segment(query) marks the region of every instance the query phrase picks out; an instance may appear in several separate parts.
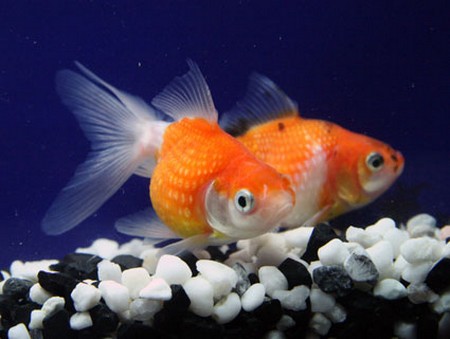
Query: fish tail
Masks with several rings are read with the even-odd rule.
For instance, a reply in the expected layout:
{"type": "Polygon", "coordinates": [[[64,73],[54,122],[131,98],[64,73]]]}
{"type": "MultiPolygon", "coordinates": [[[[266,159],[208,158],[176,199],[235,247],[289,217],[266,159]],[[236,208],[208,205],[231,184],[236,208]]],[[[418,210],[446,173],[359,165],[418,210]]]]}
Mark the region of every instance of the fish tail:
{"type": "Polygon", "coordinates": [[[118,90],[101,79],[83,66],[76,63],[83,75],[77,73],[70,70],[63,70],[57,73],[56,80],[56,87],[63,103],[69,107],[76,117],[83,131],[91,143],[91,149],[85,162],[78,166],[75,173],[66,186],[59,194],[47,212],[42,222],[42,229],[48,234],[60,234],[73,228],[92,214],[120,188],[132,174],[150,177],[155,165],[155,154],[161,145],[164,132],[168,124],[158,113],[141,99],[118,90]]]}

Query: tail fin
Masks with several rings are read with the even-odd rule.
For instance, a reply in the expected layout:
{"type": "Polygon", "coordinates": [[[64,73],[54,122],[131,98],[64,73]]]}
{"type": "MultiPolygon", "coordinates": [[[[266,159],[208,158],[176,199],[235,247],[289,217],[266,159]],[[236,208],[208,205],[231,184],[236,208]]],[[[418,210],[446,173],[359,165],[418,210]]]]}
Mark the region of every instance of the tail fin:
{"type": "Polygon", "coordinates": [[[68,231],[80,223],[93,213],[120,188],[123,183],[134,173],[146,177],[150,177],[154,166],[154,154],[161,144],[163,134],[168,123],[161,120],[153,109],[141,99],[120,91],[107,83],[81,65],[77,63],[84,76],[69,70],[64,70],[57,73],[56,80],[57,90],[63,101],[73,112],[86,136],[90,140],[92,149],[83,164],[79,165],[73,177],[66,186],[59,194],[47,212],[42,222],[42,229],[48,234],[56,235],[68,231]]]}

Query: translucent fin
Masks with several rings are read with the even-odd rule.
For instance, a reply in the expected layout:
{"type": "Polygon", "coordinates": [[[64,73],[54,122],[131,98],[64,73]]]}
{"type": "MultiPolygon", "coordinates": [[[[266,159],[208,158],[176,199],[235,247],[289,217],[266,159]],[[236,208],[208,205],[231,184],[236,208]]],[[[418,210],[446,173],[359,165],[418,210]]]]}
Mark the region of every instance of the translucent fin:
{"type": "Polygon", "coordinates": [[[175,120],[179,120],[185,117],[201,117],[212,122],[217,122],[218,116],[217,112],[215,108],[209,88],[198,66],[192,61],[188,59],[188,63],[190,70],[182,76],[177,77],[157,96],[152,101],[152,105],[161,110],[166,114],[170,116],[175,120]]]}
{"type": "Polygon", "coordinates": [[[327,205],[324,207],[316,213],[310,218],[304,222],[302,226],[309,226],[307,227],[315,226],[324,220],[325,216],[326,218],[326,213],[331,209],[332,205],[327,205]]]}
{"type": "Polygon", "coordinates": [[[192,251],[196,249],[201,249],[207,247],[209,244],[209,234],[201,234],[199,235],[193,236],[168,245],[162,248],[158,251],[157,256],[161,256],[165,254],[178,255],[185,251],[192,251]]]}
{"type": "Polygon", "coordinates": [[[154,242],[170,239],[178,239],[181,237],[172,231],[163,223],[159,219],[153,209],[149,208],[120,219],[115,224],[115,228],[121,233],[133,236],[143,237],[149,239],[154,242]]]}
{"type": "Polygon", "coordinates": [[[224,130],[233,135],[239,135],[244,133],[252,126],[259,124],[278,118],[286,116],[294,116],[298,115],[298,109],[297,104],[293,101],[273,82],[268,78],[254,72],[250,77],[246,94],[242,100],[238,102],[234,108],[230,111],[222,114],[220,121],[220,125],[224,130]]]}
{"type": "Polygon", "coordinates": [[[78,167],[73,177],[66,186],[59,194],[47,212],[42,222],[42,228],[48,234],[60,234],[73,228],[93,213],[120,188],[123,183],[144,163],[150,165],[155,152],[160,146],[167,123],[157,120],[153,110],[140,99],[131,96],[120,91],[109,85],[79,64],[78,65],[88,78],[68,70],[58,72],[56,78],[57,90],[63,101],[72,111],[78,120],[86,136],[91,142],[91,151],[88,155],[86,161],[78,167]]]}

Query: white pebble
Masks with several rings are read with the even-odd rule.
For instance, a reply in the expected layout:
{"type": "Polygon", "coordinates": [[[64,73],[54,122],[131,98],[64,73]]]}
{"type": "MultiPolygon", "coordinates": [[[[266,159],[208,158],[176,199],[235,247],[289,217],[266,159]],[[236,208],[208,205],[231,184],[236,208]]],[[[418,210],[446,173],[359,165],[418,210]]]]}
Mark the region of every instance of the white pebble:
{"type": "Polygon", "coordinates": [[[265,334],[264,339],[286,339],[286,337],[284,333],[278,330],[273,330],[269,331],[265,334]]]}
{"type": "Polygon", "coordinates": [[[11,327],[8,331],[8,338],[11,339],[31,339],[30,335],[26,326],[22,323],[21,323],[11,327]]]}
{"type": "Polygon", "coordinates": [[[108,260],[103,260],[97,264],[98,273],[98,277],[100,281],[109,280],[116,281],[117,283],[121,283],[122,272],[120,267],[119,265],[108,260]]]}
{"type": "Polygon", "coordinates": [[[311,319],[309,323],[310,328],[311,328],[318,334],[322,336],[325,336],[329,331],[332,325],[331,321],[322,314],[320,313],[316,313],[311,319]]]}
{"type": "Polygon", "coordinates": [[[349,255],[349,251],[348,250],[340,239],[333,239],[323,246],[318,250],[318,255],[320,262],[324,265],[342,265],[345,260],[349,255]]]}
{"type": "Polygon", "coordinates": [[[377,283],[375,287],[373,292],[375,296],[384,298],[385,299],[392,300],[399,299],[407,295],[406,289],[404,285],[398,281],[394,279],[384,279],[377,283]]]}
{"type": "Polygon", "coordinates": [[[163,300],[170,300],[172,297],[172,291],[170,287],[164,279],[160,278],[153,278],[144,288],[140,290],[139,295],[140,298],[165,301],[163,300]]]}
{"type": "Polygon", "coordinates": [[[312,233],[314,229],[314,227],[298,227],[298,228],[284,232],[282,234],[285,238],[288,245],[288,246],[302,248],[302,249],[306,249],[310,238],[312,233]]]}
{"type": "Polygon", "coordinates": [[[93,325],[93,322],[89,312],[77,312],[70,317],[70,326],[72,330],[78,331],[89,327],[93,325]]]}
{"type": "Polygon", "coordinates": [[[428,214],[419,214],[408,220],[406,227],[411,237],[414,238],[425,236],[434,236],[437,229],[436,226],[436,219],[428,214]]]}
{"type": "Polygon", "coordinates": [[[426,261],[435,261],[441,258],[443,251],[444,243],[428,237],[418,238],[410,239],[406,241],[401,245],[400,250],[401,255],[403,256],[405,260],[412,264],[421,262],[426,261]]]}
{"type": "Polygon", "coordinates": [[[395,229],[395,222],[393,219],[389,218],[383,218],[379,220],[373,225],[369,226],[364,229],[369,233],[375,233],[381,235],[379,236],[384,236],[387,232],[393,229],[395,229]]]}
{"type": "Polygon", "coordinates": [[[188,265],[182,260],[179,257],[171,255],[163,255],[159,260],[156,269],[155,273],[155,277],[161,278],[165,280],[169,285],[176,284],[183,284],[187,281],[192,277],[192,273],[188,265]]]}
{"type": "Polygon", "coordinates": [[[148,285],[151,280],[149,273],[145,269],[141,267],[137,267],[135,268],[131,268],[126,270],[122,272],[122,276],[121,280],[122,284],[127,287],[131,298],[134,299],[138,298],[140,292],[144,287],[148,285]]]}
{"type": "Polygon", "coordinates": [[[264,300],[265,293],[265,289],[264,285],[260,283],[256,283],[256,284],[251,285],[247,290],[241,297],[242,307],[245,311],[250,312],[254,310],[262,304],[264,300]]]}
{"type": "Polygon", "coordinates": [[[306,265],[306,266],[311,276],[313,275],[313,271],[317,268],[323,266],[321,262],[318,259],[317,261],[313,261],[308,265],[310,266],[306,265]]]}
{"type": "Polygon", "coordinates": [[[326,317],[334,323],[340,323],[345,321],[346,319],[347,314],[342,305],[337,304],[329,311],[325,313],[326,317]]]}
{"type": "Polygon", "coordinates": [[[155,274],[158,261],[158,257],[157,254],[160,250],[157,248],[152,248],[146,250],[140,254],[140,258],[143,260],[142,267],[143,267],[151,274],[155,274]]]}
{"type": "Polygon", "coordinates": [[[51,272],[49,266],[54,264],[58,262],[57,260],[47,260],[35,261],[23,262],[19,260],[14,260],[10,266],[11,276],[18,278],[29,280],[35,283],[38,281],[37,274],[38,276],[39,271],[51,272]]]}
{"type": "Polygon", "coordinates": [[[131,255],[135,257],[139,257],[142,252],[153,247],[151,244],[145,244],[145,243],[143,239],[134,238],[128,242],[121,245],[115,255],[119,255],[123,254],[127,255],[131,255]]]}
{"type": "Polygon", "coordinates": [[[224,296],[229,294],[231,290],[235,287],[238,280],[237,273],[231,268],[221,263],[210,260],[199,260],[196,264],[197,270],[201,273],[202,277],[209,281],[213,287],[214,293],[214,298],[218,299],[224,296]]]}
{"type": "Polygon", "coordinates": [[[365,250],[368,252],[370,258],[374,264],[381,276],[386,275],[390,270],[393,264],[393,249],[391,243],[387,241],[383,240],[365,250]]]}
{"type": "Polygon", "coordinates": [[[268,295],[272,298],[274,291],[279,290],[288,290],[288,283],[287,279],[283,274],[277,267],[271,266],[262,266],[258,271],[258,275],[260,282],[264,285],[267,296],[268,295]]]}
{"type": "Polygon", "coordinates": [[[99,283],[99,289],[105,302],[109,308],[113,311],[118,313],[123,312],[127,310],[129,306],[130,296],[128,288],[114,281],[106,280],[99,283]]]}
{"type": "Polygon", "coordinates": [[[64,298],[55,296],[57,297],[52,297],[47,300],[43,305],[41,309],[43,311],[49,316],[64,308],[65,304],[65,302],[64,298]]]}
{"type": "Polygon", "coordinates": [[[410,265],[403,257],[402,255],[399,255],[395,260],[393,267],[393,278],[400,280],[402,273],[405,269],[406,267],[410,265]]]}
{"type": "Polygon", "coordinates": [[[365,248],[367,248],[374,245],[378,242],[382,240],[382,236],[380,234],[376,233],[372,233],[368,232],[361,228],[351,226],[347,228],[346,233],[346,239],[350,242],[354,242],[359,244],[365,248]]]}
{"type": "Polygon", "coordinates": [[[402,272],[401,277],[406,281],[412,283],[420,283],[425,281],[426,277],[430,271],[432,267],[433,263],[430,261],[426,261],[428,262],[423,262],[412,264],[407,264],[402,272]]]}
{"type": "Polygon", "coordinates": [[[396,338],[403,339],[416,338],[417,328],[417,324],[413,323],[409,323],[399,322],[394,325],[394,334],[396,338]]]}
{"type": "Polygon", "coordinates": [[[292,290],[287,291],[283,290],[276,290],[273,294],[273,298],[279,300],[283,308],[288,310],[297,311],[303,310],[307,308],[306,300],[309,296],[310,292],[309,288],[303,285],[294,287],[292,290]]]}
{"type": "Polygon", "coordinates": [[[46,312],[45,312],[41,310],[33,310],[30,315],[30,321],[28,326],[30,330],[37,329],[43,329],[43,321],[46,316],[47,316],[46,312]]]}
{"type": "Polygon", "coordinates": [[[334,297],[333,296],[326,293],[317,288],[313,288],[310,293],[311,308],[312,312],[316,312],[325,313],[329,311],[335,306],[336,302],[334,297]]]}
{"type": "Polygon", "coordinates": [[[154,300],[140,299],[134,299],[130,304],[130,319],[138,321],[146,321],[150,320],[153,316],[163,308],[162,302],[154,300]]]}
{"type": "Polygon", "coordinates": [[[260,248],[256,252],[256,264],[258,267],[265,266],[277,266],[283,262],[286,259],[288,250],[287,244],[284,236],[277,233],[269,233],[259,237],[264,239],[260,248]]]}
{"type": "Polygon", "coordinates": [[[296,324],[296,323],[293,318],[289,316],[284,314],[280,319],[276,325],[277,330],[281,331],[285,331],[295,326],[296,324]]]}
{"type": "Polygon", "coordinates": [[[383,239],[389,241],[391,244],[393,248],[394,257],[396,258],[400,253],[400,247],[405,241],[409,239],[409,233],[404,230],[399,229],[397,228],[393,228],[385,233],[383,236],[383,239]]]}
{"type": "Polygon", "coordinates": [[[74,289],[71,293],[71,297],[74,303],[75,310],[79,312],[83,312],[87,311],[92,308],[99,303],[101,297],[101,293],[95,286],[82,283],[78,283],[74,289]]]}
{"type": "Polygon", "coordinates": [[[207,280],[200,276],[195,277],[191,278],[184,283],[183,287],[191,302],[190,306],[190,310],[194,313],[202,317],[206,317],[210,316],[213,312],[214,301],[213,298],[214,293],[212,285],[207,280]]]}
{"type": "MultiPolygon", "coordinates": [[[[450,258],[450,242],[446,243],[442,250],[442,257],[445,257],[450,258]]],[[[450,229],[450,226],[448,226],[449,227],[450,229]]]]}
{"type": "Polygon", "coordinates": [[[52,298],[52,294],[44,289],[39,283],[35,283],[30,289],[29,292],[29,296],[32,301],[36,303],[41,305],[45,303],[51,296],[52,298]]]}
{"type": "Polygon", "coordinates": [[[435,301],[433,305],[433,309],[438,313],[441,314],[445,312],[450,312],[450,291],[443,294],[435,301]]]}
{"type": "Polygon", "coordinates": [[[439,295],[435,294],[425,283],[410,283],[407,288],[408,298],[412,303],[416,304],[431,303],[435,302],[439,299],[439,295]]]}
{"type": "Polygon", "coordinates": [[[233,320],[239,313],[241,309],[241,302],[239,296],[233,292],[224,298],[215,305],[212,316],[216,321],[217,323],[221,324],[225,324],[233,320]]]}
{"type": "Polygon", "coordinates": [[[84,248],[79,248],[75,251],[78,253],[85,253],[90,254],[97,255],[105,259],[110,259],[117,255],[117,253],[119,246],[117,242],[109,239],[100,238],[94,241],[90,247],[84,248]]]}

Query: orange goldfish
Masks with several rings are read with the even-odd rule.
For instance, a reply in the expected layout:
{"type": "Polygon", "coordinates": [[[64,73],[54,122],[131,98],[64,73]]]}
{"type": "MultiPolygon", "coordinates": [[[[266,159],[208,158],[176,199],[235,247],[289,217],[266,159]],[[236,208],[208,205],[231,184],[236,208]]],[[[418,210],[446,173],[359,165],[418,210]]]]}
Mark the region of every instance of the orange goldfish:
{"type": "Polygon", "coordinates": [[[283,225],[288,228],[296,227],[305,223],[312,224],[328,220],[347,212],[361,207],[371,202],[385,192],[401,174],[404,166],[404,159],[401,153],[382,142],[369,137],[349,131],[331,122],[302,118],[299,114],[297,106],[279,87],[266,77],[254,73],[250,78],[247,94],[242,101],[238,102],[235,108],[221,117],[221,126],[233,135],[249,149],[259,159],[274,167],[279,172],[288,175],[292,181],[296,192],[296,204],[290,215],[284,220],[283,225]]]}
{"type": "Polygon", "coordinates": [[[164,121],[157,110],[140,99],[116,89],[77,63],[84,76],[68,70],[59,71],[56,79],[57,89],[63,101],[74,113],[93,148],[85,162],[79,166],[74,176],[57,197],[42,221],[42,228],[49,234],[60,234],[76,226],[99,208],[133,174],[151,178],[149,190],[154,210],[160,219],[151,221],[152,213],[141,213],[118,222],[115,227],[126,233],[156,239],[177,237],[186,239],[178,244],[176,250],[252,237],[271,231],[289,214],[295,202],[295,194],[288,179],[263,162],[257,159],[238,141],[220,129],[217,120],[218,116],[207,84],[196,64],[189,62],[190,69],[185,75],[176,78],[152,101],[152,105],[172,118],[173,122],[164,121]],[[160,220],[170,229],[163,229],[160,220]]]}

